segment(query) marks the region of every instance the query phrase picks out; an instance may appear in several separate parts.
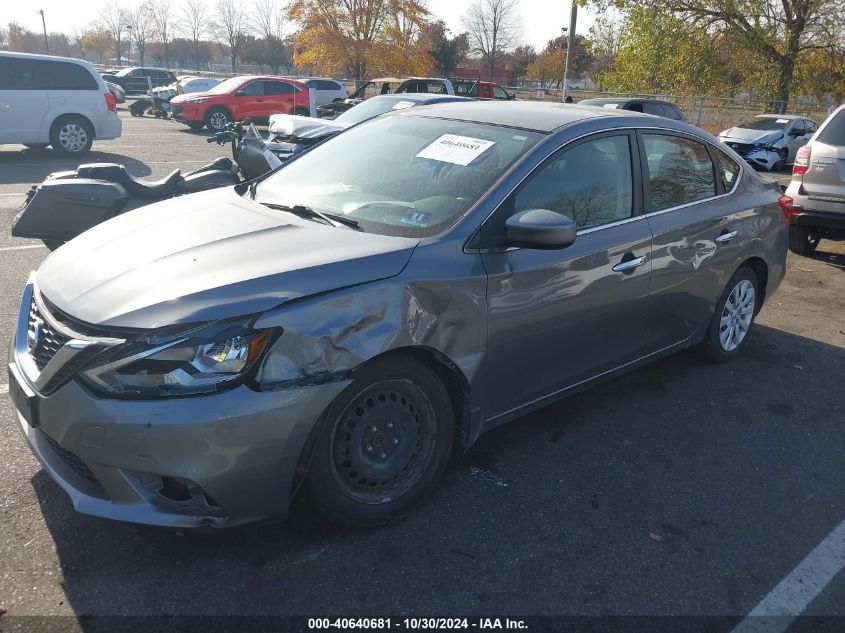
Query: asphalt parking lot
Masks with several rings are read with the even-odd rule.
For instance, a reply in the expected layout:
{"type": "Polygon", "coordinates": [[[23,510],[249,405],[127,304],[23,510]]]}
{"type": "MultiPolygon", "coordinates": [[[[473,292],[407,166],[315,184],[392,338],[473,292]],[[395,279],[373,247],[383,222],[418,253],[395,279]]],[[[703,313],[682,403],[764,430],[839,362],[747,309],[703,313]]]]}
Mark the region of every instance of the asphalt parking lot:
{"type": "MultiPolygon", "coordinates": [[[[435,497],[409,518],[393,526],[367,531],[347,530],[328,525],[300,506],[285,524],[258,525],[205,535],[111,522],[76,514],[64,493],[45,474],[24,443],[7,393],[5,370],[0,377],[0,589],[0,625],[25,615],[400,615],[709,615],[743,617],[762,601],[845,520],[845,388],[845,244],[823,241],[813,258],[790,256],[786,281],[761,312],[744,354],[727,365],[707,365],[691,353],[678,354],[516,421],[481,438],[468,454],[458,457],[435,497]]],[[[3,364],[25,278],[49,254],[39,243],[9,237],[10,224],[29,186],[53,171],[76,167],[73,160],[16,146],[0,146],[0,336],[3,364]]],[[[228,152],[174,122],[131,118],[123,105],[124,133],[120,139],[96,143],[86,162],[119,161],[138,177],[161,178],[175,168],[189,170],[228,152]]],[[[800,585],[813,588],[804,615],[845,615],[845,577],[827,560],[830,582],[802,576],[800,585]]]]}

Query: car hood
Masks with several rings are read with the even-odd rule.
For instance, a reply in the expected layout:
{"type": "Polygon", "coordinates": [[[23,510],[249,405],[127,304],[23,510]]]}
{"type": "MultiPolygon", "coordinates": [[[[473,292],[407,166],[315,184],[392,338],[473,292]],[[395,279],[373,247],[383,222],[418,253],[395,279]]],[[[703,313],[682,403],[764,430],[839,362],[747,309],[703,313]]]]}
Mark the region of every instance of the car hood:
{"type": "Polygon", "coordinates": [[[189,99],[202,98],[206,99],[220,97],[222,94],[207,92],[192,92],[179,95],[172,98],[171,103],[182,103],[189,99]]]}
{"type": "Polygon", "coordinates": [[[337,121],[287,114],[270,115],[268,130],[271,137],[276,137],[282,141],[296,143],[313,144],[347,129],[348,125],[337,121]]]}
{"type": "Polygon", "coordinates": [[[719,138],[725,142],[760,143],[768,143],[780,140],[783,136],[783,132],[779,131],[746,129],[746,128],[733,127],[720,133],[719,138]]]}
{"type": "Polygon", "coordinates": [[[41,293],[62,312],[87,324],[124,328],[154,328],[174,324],[220,319],[261,312],[296,298],[395,276],[402,271],[419,240],[371,234],[345,228],[328,226],[281,211],[273,210],[239,196],[232,187],[179,197],[137,209],[94,227],[51,254],[38,270],[36,280],[41,293]]]}

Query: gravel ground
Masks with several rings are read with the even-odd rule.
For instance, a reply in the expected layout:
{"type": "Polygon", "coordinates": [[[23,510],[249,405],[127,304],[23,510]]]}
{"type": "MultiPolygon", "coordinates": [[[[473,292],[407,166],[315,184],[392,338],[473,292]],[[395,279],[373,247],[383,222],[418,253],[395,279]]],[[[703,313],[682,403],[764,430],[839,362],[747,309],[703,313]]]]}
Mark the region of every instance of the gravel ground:
{"type": "MultiPolygon", "coordinates": [[[[727,365],[704,365],[691,353],[680,353],[516,421],[484,436],[469,453],[458,458],[433,500],[398,525],[357,532],[329,526],[300,506],[286,523],[245,527],[210,536],[111,522],[75,514],[66,496],[43,472],[24,444],[7,394],[0,394],[0,607],[9,611],[0,623],[25,615],[417,614],[602,615],[744,615],[845,519],[845,413],[842,396],[845,354],[845,245],[824,241],[814,258],[790,256],[786,282],[763,310],[744,354],[727,365]]],[[[27,188],[51,172],[75,164],[52,153],[0,145],[0,253],[0,340],[9,341],[23,282],[48,253],[35,242],[10,238],[9,226],[27,188]]],[[[124,135],[116,141],[97,142],[86,161],[121,161],[136,175],[159,179],[177,167],[187,171],[223,153],[178,123],[131,118],[123,107],[124,135]]],[[[809,607],[807,614],[845,616],[845,578],[840,572],[809,607]]]]}

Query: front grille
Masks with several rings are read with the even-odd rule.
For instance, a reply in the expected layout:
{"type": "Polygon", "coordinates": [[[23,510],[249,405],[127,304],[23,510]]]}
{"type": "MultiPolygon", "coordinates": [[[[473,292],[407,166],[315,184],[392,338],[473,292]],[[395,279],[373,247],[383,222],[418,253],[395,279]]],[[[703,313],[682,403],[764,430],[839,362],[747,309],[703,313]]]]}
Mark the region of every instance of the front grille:
{"type": "Polygon", "coordinates": [[[744,157],[749,151],[751,146],[747,144],[739,143],[727,143],[727,145],[733,149],[739,155],[744,157]]]}
{"type": "Polygon", "coordinates": [[[35,300],[33,300],[30,307],[28,327],[28,335],[30,342],[34,342],[34,346],[30,346],[30,353],[39,371],[41,372],[62,346],[71,339],[52,327],[48,321],[41,314],[35,300]]]}
{"type": "Polygon", "coordinates": [[[70,470],[79,478],[90,484],[92,490],[98,497],[107,498],[104,490],[94,475],[88,467],[77,455],[63,447],[46,433],[39,431],[40,436],[48,443],[55,453],[70,470]]]}

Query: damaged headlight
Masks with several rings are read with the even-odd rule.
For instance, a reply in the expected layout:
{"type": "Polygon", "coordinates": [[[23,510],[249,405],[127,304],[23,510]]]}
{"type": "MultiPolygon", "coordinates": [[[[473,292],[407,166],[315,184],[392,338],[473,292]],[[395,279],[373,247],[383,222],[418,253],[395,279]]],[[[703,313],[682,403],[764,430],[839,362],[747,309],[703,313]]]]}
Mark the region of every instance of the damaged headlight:
{"type": "Polygon", "coordinates": [[[175,336],[172,328],[148,335],[114,350],[110,358],[98,365],[82,372],[83,379],[97,390],[116,397],[156,397],[179,396],[211,392],[238,384],[247,377],[276,335],[276,329],[254,330],[244,321],[211,323],[175,336]]]}

